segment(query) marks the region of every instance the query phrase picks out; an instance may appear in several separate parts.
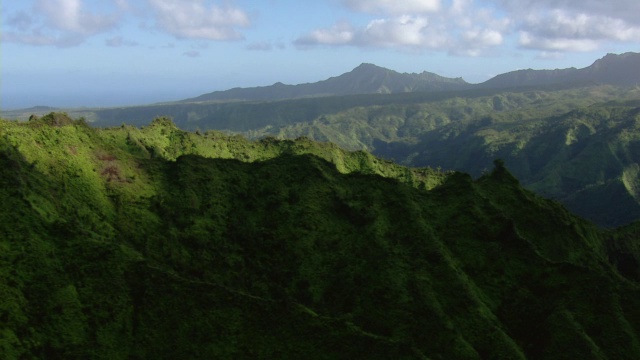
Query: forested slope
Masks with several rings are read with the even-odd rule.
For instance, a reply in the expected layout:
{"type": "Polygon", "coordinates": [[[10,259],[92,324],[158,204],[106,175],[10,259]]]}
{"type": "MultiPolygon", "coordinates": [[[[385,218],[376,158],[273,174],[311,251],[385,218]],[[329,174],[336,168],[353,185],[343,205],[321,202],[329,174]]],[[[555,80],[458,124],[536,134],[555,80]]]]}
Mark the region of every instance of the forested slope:
{"type": "Polygon", "coordinates": [[[0,357],[4,359],[230,358],[387,358],[636,359],[640,356],[640,299],[637,278],[637,253],[632,249],[636,232],[605,232],[567,212],[559,203],[543,199],[522,188],[500,161],[485,175],[475,180],[464,174],[402,168],[360,152],[350,154],[334,146],[305,140],[252,142],[216,133],[184,133],[163,118],[144,128],[95,129],[58,113],[24,123],[0,121],[0,357]]]}
{"type": "Polygon", "coordinates": [[[538,118],[511,118],[505,114],[495,114],[473,122],[451,124],[424,134],[416,144],[381,143],[374,153],[401,160],[416,166],[441,166],[448,169],[465,170],[476,176],[489,169],[492,159],[502,158],[515,176],[521,180],[524,186],[544,196],[559,200],[574,212],[603,226],[612,227],[628,224],[640,218],[640,198],[638,190],[640,183],[638,167],[640,160],[640,108],[637,103],[615,104],[606,103],[576,109],[560,115],[538,118]]]}

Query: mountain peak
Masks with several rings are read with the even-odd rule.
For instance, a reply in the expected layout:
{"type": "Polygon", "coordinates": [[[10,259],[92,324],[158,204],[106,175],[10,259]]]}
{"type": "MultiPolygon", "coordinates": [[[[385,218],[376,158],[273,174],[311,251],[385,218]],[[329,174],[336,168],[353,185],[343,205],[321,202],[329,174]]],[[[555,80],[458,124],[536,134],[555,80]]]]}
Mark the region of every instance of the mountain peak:
{"type": "Polygon", "coordinates": [[[365,74],[378,73],[396,72],[395,71],[382,67],[376,65],[371,63],[362,63],[359,65],[350,72],[353,73],[361,73],[365,74]]]}
{"type": "Polygon", "coordinates": [[[372,63],[361,63],[361,64],[357,66],[354,70],[359,69],[383,69],[388,70],[372,63]]]}

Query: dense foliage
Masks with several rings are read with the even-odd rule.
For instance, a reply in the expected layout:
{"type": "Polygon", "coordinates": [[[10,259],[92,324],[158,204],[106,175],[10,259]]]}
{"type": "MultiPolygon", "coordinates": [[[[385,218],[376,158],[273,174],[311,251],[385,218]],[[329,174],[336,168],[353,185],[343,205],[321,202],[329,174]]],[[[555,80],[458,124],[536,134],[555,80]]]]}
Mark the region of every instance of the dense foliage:
{"type": "Polygon", "coordinates": [[[522,188],[499,160],[491,171],[474,181],[468,174],[404,168],[362,152],[352,153],[306,139],[280,141],[271,138],[256,142],[215,132],[186,133],[164,118],[142,129],[127,126],[98,130],[62,114],[52,114],[24,123],[0,121],[0,359],[237,358],[426,358],[437,359],[524,358],[637,359],[640,355],[640,297],[638,279],[637,231],[632,227],[607,233],[567,212],[559,203],[541,198],[522,188]]]}
{"type": "Polygon", "coordinates": [[[423,134],[415,144],[381,143],[374,153],[399,160],[414,166],[441,166],[445,168],[463,170],[477,176],[490,167],[492,159],[502,158],[515,176],[521,180],[524,186],[544,196],[559,200],[574,212],[603,226],[616,227],[640,219],[640,178],[639,174],[640,150],[640,102],[632,102],[624,104],[602,104],[578,108],[559,115],[540,118],[514,118],[506,114],[493,114],[476,121],[452,123],[423,134]]]}

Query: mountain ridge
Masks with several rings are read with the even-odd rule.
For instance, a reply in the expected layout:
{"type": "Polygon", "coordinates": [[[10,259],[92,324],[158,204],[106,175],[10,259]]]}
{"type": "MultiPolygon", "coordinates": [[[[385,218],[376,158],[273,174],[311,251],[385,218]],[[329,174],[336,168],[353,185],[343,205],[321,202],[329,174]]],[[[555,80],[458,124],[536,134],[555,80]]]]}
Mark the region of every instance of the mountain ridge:
{"type": "Polygon", "coordinates": [[[350,71],[340,75],[316,82],[293,85],[289,85],[277,82],[272,85],[266,86],[243,88],[236,88],[208,93],[192,98],[179,101],[180,102],[227,101],[258,101],[291,99],[309,97],[347,95],[392,93],[420,91],[432,91],[459,90],[468,88],[469,84],[461,78],[447,78],[430,72],[414,73],[401,73],[369,63],[363,63],[350,71]]]}
{"type": "Polygon", "coordinates": [[[571,83],[583,83],[590,82],[611,85],[621,85],[625,86],[634,85],[640,83],[640,53],[629,52],[621,54],[616,54],[610,53],[599,59],[587,67],[579,69],[574,67],[562,69],[546,70],[536,70],[530,69],[513,71],[498,75],[482,83],[475,85],[484,88],[512,88],[526,86],[533,86],[555,84],[566,82],[571,83]]]}
{"type": "Polygon", "coordinates": [[[640,82],[640,53],[627,52],[622,54],[610,53],[597,60],[590,66],[579,69],[574,67],[565,69],[539,70],[530,69],[513,71],[500,74],[482,83],[472,84],[461,78],[448,78],[426,71],[419,73],[402,73],[369,63],[362,63],[349,72],[317,82],[292,85],[277,82],[272,85],[243,88],[239,87],[208,93],[196,97],[178,101],[178,103],[218,101],[265,101],[327,96],[370,94],[387,94],[407,92],[424,92],[527,87],[569,83],[584,84],[589,82],[614,85],[633,85],[640,82]]]}
{"type": "MultiPolygon", "coordinates": [[[[402,73],[369,63],[362,63],[348,72],[316,82],[291,85],[278,81],[271,85],[251,87],[235,87],[230,89],[214,91],[190,98],[145,105],[113,107],[91,109],[87,108],[67,109],[77,113],[83,111],[88,114],[111,109],[130,109],[153,106],[241,102],[262,102],[338,96],[385,94],[419,93],[424,92],[433,93],[472,90],[494,90],[551,86],[576,87],[601,84],[621,86],[631,86],[640,84],[640,53],[628,52],[621,54],[609,53],[587,67],[579,69],[574,67],[562,69],[544,70],[525,69],[506,72],[480,83],[468,83],[462,77],[450,78],[426,71],[419,73],[402,73]]],[[[36,106],[31,108],[3,111],[3,116],[17,116],[26,120],[30,113],[41,115],[58,108],[45,106],[36,106]]]]}
{"type": "Polygon", "coordinates": [[[347,152],[305,139],[253,141],[214,132],[186,133],[162,117],[142,129],[126,126],[98,130],[58,112],[26,122],[0,121],[0,300],[0,358],[5,359],[273,359],[488,359],[637,359],[640,355],[640,301],[638,279],[637,226],[608,234],[572,214],[555,201],[545,200],[522,188],[501,161],[495,161],[493,170],[474,180],[465,173],[436,174],[436,186],[417,187],[403,179],[408,169],[386,179],[371,171],[376,162],[362,153],[351,153],[350,172],[341,172],[333,156],[349,156],[347,152]]]}

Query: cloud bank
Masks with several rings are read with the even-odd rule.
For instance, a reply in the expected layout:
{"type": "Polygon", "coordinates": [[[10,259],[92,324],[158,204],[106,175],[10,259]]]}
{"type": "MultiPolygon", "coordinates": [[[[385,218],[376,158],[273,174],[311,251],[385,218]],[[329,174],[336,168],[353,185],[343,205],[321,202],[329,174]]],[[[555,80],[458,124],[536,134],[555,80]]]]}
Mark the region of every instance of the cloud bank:
{"type": "Polygon", "coordinates": [[[34,5],[31,12],[22,11],[9,17],[7,23],[10,27],[10,31],[5,31],[3,35],[3,41],[17,42],[32,45],[49,45],[61,47],[75,46],[83,42],[89,37],[109,30],[115,27],[119,20],[120,16],[116,8],[104,13],[96,13],[87,10],[81,0],[37,0],[34,5]]]}
{"type": "Polygon", "coordinates": [[[407,50],[431,50],[446,51],[452,54],[469,55],[475,56],[483,54],[504,43],[504,37],[509,21],[494,14],[491,10],[473,8],[471,0],[456,0],[445,3],[439,0],[413,0],[400,3],[387,0],[343,0],[341,4],[353,11],[377,15],[364,26],[359,26],[346,22],[337,23],[330,27],[314,30],[296,39],[293,43],[299,48],[307,49],[316,46],[352,46],[368,48],[395,48],[407,50]]]}
{"type": "MultiPolygon", "coordinates": [[[[640,42],[640,1],[636,0],[338,0],[314,0],[326,4],[328,8],[337,4],[345,15],[334,21],[328,19],[325,25],[315,28],[290,29],[288,24],[276,24],[265,16],[260,23],[271,28],[279,28],[294,33],[280,34],[279,39],[292,36],[295,47],[306,50],[318,47],[353,47],[373,49],[394,49],[413,52],[434,51],[463,56],[497,55],[514,48],[539,52],[541,57],[552,58],[565,52],[580,52],[597,50],[611,45],[640,42]]],[[[125,40],[118,32],[120,28],[130,24],[142,24],[143,31],[168,35],[180,40],[217,41],[243,40],[255,14],[247,1],[241,7],[232,0],[29,0],[21,9],[3,16],[2,41],[41,46],[71,47],[79,45],[98,35],[109,34],[107,39],[101,39],[107,46],[134,46],[138,39],[125,40]]],[[[249,39],[246,50],[267,51],[284,48],[282,44],[266,39],[249,39]]],[[[272,5],[283,7],[279,10],[287,12],[287,3],[273,0],[272,5]]],[[[314,17],[315,13],[300,15],[314,17]]]]}
{"type": "Polygon", "coordinates": [[[229,6],[218,6],[214,4],[207,6],[203,0],[150,0],[150,4],[155,12],[158,27],[178,38],[183,38],[213,40],[235,40],[244,38],[236,27],[247,27],[250,23],[248,15],[241,9],[229,6]]]}
{"type": "Polygon", "coordinates": [[[499,52],[508,41],[522,49],[538,50],[547,55],[558,52],[589,51],[595,50],[609,43],[636,42],[640,40],[640,1],[634,0],[523,0],[414,0],[399,2],[388,0],[341,0],[342,7],[351,11],[374,16],[366,25],[358,25],[343,21],[326,27],[313,30],[298,37],[293,43],[299,48],[306,49],[318,46],[350,46],[368,48],[389,48],[443,51],[456,55],[477,56],[499,52]]]}
{"type": "MultiPolygon", "coordinates": [[[[99,34],[115,30],[124,23],[127,16],[136,16],[145,20],[150,16],[156,30],[167,33],[179,39],[193,39],[217,41],[242,39],[244,35],[237,29],[247,27],[250,23],[249,17],[245,11],[225,3],[221,5],[202,0],[51,0],[35,0],[28,11],[22,10],[7,16],[5,22],[7,29],[1,36],[4,41],[33,45],[67,47],[80,45],[93,36],[99,34]]],[[[115,36],[105,42],[107,46],[115,46],[132,45],[135,41],[123,42],[115,36]]]]}
{"type": "Polygon", "coordinates": [[[584,7],[578,7],[573,2],[567,1],[556,6],[546,8],[539,5],[532,7],[533,11],[528,14],[522,14],[522,20],[518,29],[519,43],[522,47],[532,49],[558,51],[589,51],[597,49],[603,44],[609,42],[627,42],[640,41],[640,20],[636,17],[629,17],[627,12],[621,13],[618,6],[624,6],[636,14],[640,14],[640,2],[629,3],[625,0],[613,0],[606,2],[607,7],[601,7],[605,2],[596,3],[588,1],[584,2],[584,7]]]}

